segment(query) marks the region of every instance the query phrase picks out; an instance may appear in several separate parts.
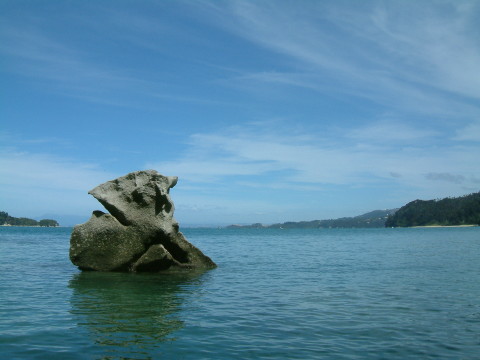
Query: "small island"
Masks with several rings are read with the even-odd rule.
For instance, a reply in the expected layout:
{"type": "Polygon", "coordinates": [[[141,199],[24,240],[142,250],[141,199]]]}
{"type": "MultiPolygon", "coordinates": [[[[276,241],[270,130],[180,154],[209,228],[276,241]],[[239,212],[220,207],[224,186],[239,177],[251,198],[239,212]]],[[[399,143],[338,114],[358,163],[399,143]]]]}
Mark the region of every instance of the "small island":
{"type": "Polygon", "coordinates": [[[0,226],[20,226],[43,227],[58,227],[59,223],[55,220],[49,219],[43,219],[39,221],[33,219],[22,217],[19,218],[10,216],[7,212],[0,211],[0,226]]]}

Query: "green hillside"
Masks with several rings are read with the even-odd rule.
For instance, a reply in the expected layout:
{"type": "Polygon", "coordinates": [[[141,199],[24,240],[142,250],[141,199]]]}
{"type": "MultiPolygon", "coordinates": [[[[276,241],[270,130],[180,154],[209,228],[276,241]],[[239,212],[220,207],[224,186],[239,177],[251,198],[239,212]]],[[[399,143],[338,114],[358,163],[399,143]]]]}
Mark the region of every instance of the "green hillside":
{"type": "Polygon", "coordinates": [[[389,210],[377,210],[354,217],[346,217],[335,219],[292,222],[287,222],[270,225],[263,225],[259,223],[248,225],[231,225],[227,228],[280,228],[284,229],[297,228],[369,228],[376,228],[385,227],[385,222],[389,215],[393,214],[398,209],[391,209],[389,210]]]}
{"type": "Polygon", "coordinates": [[[416,200],[409,203],[399,209],[396,213],[389,216],[385,224],[386,227],[402,227],[425,226],[439,225],[444,226],[467,225],[480,225],[480,192],[459,197],[455,198],[446,198],[438,200],[416,200]]]}
{"type": "Polygon", "coordinates": [[[10,216],[7,212],[0,211],[0,225],[5,226],[30,226],[53,227],[59,227],[58,221],[49,219],[45,219],[38,221],[33,219],[22,217],[19,218],[10,216]]]}

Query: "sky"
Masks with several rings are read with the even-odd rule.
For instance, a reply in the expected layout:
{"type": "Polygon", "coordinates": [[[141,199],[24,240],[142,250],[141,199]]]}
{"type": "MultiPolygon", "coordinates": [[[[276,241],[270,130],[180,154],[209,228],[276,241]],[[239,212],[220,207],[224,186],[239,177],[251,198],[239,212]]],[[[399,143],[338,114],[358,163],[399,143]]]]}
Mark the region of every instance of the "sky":
{"type": "Polygon", "coordinates": [[[0,11],[0,209],[13,216],[39,218],[55,216],[65,222],[87,220],[92,211],[103,207],[87,192],[99,184],[137,170],[154,169],[166,176],[179,176],[179,182],[171,192],[179,225],[214,225],[285,222],[355,216],[372,210],[397,208],[415,199],[432,199],[469,194],[480,189],[480,0],[386,1],[367,0],[187,1],[109,0],[87,1],[59,0],[1,0],[0,11]]]}

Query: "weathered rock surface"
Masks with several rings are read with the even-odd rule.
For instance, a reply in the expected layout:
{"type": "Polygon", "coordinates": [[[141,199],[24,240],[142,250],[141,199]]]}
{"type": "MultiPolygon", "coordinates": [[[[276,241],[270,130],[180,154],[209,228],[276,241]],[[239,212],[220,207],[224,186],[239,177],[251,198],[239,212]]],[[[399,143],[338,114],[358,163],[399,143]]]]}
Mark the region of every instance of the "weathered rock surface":
{"type": "Polygon", "coordinates": [[[94,211],[91,218],[85,223],[74,227],[70,242],[70,258],[73,264],[84,270],[111,271],[146,271],[153,272],[184,268],[191,269],[216,267],[215,262],[186,240],[173,216],[174,206],[168,191],[177,184],[177,177],[166,177],[153,170],[148,170],[130,173],[125,176],[101,184],[89,192],[110,212],[94,211]]]}

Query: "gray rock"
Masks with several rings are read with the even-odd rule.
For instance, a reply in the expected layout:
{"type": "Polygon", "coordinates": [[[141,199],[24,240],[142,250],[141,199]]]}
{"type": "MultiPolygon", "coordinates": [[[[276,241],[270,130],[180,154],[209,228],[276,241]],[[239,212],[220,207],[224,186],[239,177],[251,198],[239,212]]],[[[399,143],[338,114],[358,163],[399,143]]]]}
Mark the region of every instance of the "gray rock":
{"type": "Polygon", "coordinates": [[[215,263],[197,248],[187,241],[179,230],[179,226],[173,216],[174,206],[168,191],[177,184],[177,177],[166,177],[153,170],[147,170],[130,173],[125,176],[101,184],[89,192],[108,210],[110,214],[99,211],[94,211],[91,218],[85,223],[74,227],[70,242],[70,258],[73,264],[84,270],[111,271],[161,271],[177,269],[185,269],[212,268],[216,267],[215,263]]]}

